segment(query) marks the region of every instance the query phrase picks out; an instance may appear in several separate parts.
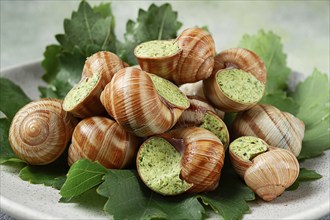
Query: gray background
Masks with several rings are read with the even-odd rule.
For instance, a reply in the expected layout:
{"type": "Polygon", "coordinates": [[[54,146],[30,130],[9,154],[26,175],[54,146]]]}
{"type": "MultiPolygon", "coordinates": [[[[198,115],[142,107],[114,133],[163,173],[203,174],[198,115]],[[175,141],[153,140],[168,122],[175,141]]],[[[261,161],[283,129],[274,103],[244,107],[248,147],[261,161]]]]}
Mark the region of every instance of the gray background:
{"type": "MultiPolygon", "coordinates": [[[[179,12],[179,19],[183,24],[182,29],[192,26],[208,25],[210,31],[214,36],[218,52],[238,45],[240,39],[243,34],[254,34],[260,29],[271,30],[282,37],[282,41],[284,45],[284,50],[288,55],[287,59],[289,67],[294,70],[303,73],[305,77],[310,74],[315,67],[328,74],[330,69],[329,21],[329,11],[330,5],[329,1],[170,1],[174,9],[179,12]]],[[[7,1],[1,0],[1,54],[0,65],[1,69],[41,59],[46,45],[56,43],[54,35],[58,33],[63,33],[63,19],[71,17],[71,12],[78,8],[79,1],[30,1],[7,1]]],[[[119,39],[123,38],[127,19],[137,19],[137,8],[147,9],[152,1],[113,1],[112,5],[114,14],[116,18],[116,34],[119,39]]],[[[4,213],[0,212],[0,219],[9,219],[4,213]]],[[[88,1],[93,5],[97,4],[101,1],[88,1]]],[[[153,1],[159,4],[164,3],[159,1],[153,1]]],[[[330,219],[329,215],[322,219],[330,219]]]]}

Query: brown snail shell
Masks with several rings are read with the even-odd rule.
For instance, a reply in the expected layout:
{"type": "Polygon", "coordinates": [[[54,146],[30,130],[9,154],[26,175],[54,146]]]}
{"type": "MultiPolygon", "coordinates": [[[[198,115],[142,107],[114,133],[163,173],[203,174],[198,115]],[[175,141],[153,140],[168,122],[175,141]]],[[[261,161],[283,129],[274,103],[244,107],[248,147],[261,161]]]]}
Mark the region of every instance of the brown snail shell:
{"type": "Polygon", "coordinates": [[[258,137],[262,139],[272,146],[282,148],[289,150],[297,157],[300,153],[302,145],[302,140],[304,136],[305,125],[301,120],[295,117],[291,114],[286,112],[281,111],[275,107],[270,105],[257,105],[252,108],[246,111],[238,113],[232,125],[233,132],[236,137],[249,135],[258,137]]]}
{"type": "Polygon", "coordinates": [[[211,191],[217,188],[221,174],[221,172],[224,162],[225,153],[223,145],[217,136],[216,136],[211,132],[205,129],[196,127],[190,127],[188,128],[181,128],[173,130],[161,135],[176,147],[182,153],[181,165],[182,169],[181,170],[180,177],[187,182],[194,185],[186,192],[193,193],[211,191]],[[179,146],[178,143],[182,143],[179,146]]]}
{"type": "Polygon", "coordinates": [[[62,154],[71,138],[72,133],[78,121],[76,118],[62,109],[62,100],[56,99],[43,99],[36,101],[34,101],[26,105],[17,112],[11,124],[9,132],[9,142],[14,152],[19,158],[28,163],[34,165],[43,165],[48,164],[54,161],[62,154]]]}
{"type": "Polygon", "coordinates": [[[178,85],[186,83],[190,83],[205,79],[211,75],[214,63],[215,47],[214,40],[209,32],[201,28],[188,28],[179,35],[174,42],[178,44],[179,50],[174,55],[154,58],[147,57],[143,57],[136,55],[136,48],[135,53],[139,64],[144,71],[158,75],[173,82],[178,85]]]}
{"type": "Polygon", "coordinates": [[[103,117],[96,116],[94,117],[86,118],[79,122],[74,131],[72,137],[72,142],[69,148],[68,155],[68,162],[70,166],[76,161],[83,158],[93,161],[97,161],[108,169],[119,169],[127,167],[134,159],[138,147],[140,143],[140,140],[132,134],[128,133],[119,125],[113,120],[103,117]]]}
{"type": "Polygon", "coordinates": [[[120,59],[117,55],[111,52],[105,51],[100,51],[87,58],[85,62],[84,69],[83,67],[82,77],[92,77],[92,75],[96,73],[100,73],[102,76],[102,84],[103,88],[110,82],[114,74],[119,71],[119,70],[128,66],[128,64],[127,64],[120,59]]]}
{"type": "Polygon", "coordinates": [[[242,48],[232,48],[224,51],[215,56],[214,66],[212,75],[207,79],[203,81],[203,85],[204,93],[205,97],[215,106],[221,110],[227,112],[237,112],[249,109],[256,105],[259,100],[249,103],[242,103],[234,100],[228,97],[222,90],[218,84],[216,78],[218,74],[222,74],[225,70],[232,69],[237,69],[242,70],[252,75],[260,82],[265,85],[267,78],[266,69],[264,64],[262,60],[253,52],[249,50],[242,48]]]}
{"type": "Polygon", "coordinates": [[[84,118],[93,116],[98,115],[104,115],[105,111],[103,106],[100,101],[100,95],[104,88],[111,80],[114,74],[121,69],[127,66],[118,56],[113,53],[105,51],[99,51],[86,59],[82,74],[82,78],[80,81],[72,90],[77,90],[80,85],[92,80],[97,74],[97,82],[93,86],[85,97],[81,97],[78,90],[78,95],[73,99],[80,99],[73,105],[71,106],[67,104],[72,101],[67,95],[64,100],[64,110],[65,110],[71,113],[75,116],[80,118],[84,118]]]}
{"type": "Polygon", "coordinates": [[[272,147],[268,147],[267,151],[258,155],[249,161],[243,161],[238,157],[230,150],[229,151],[230,158],[234,168],[238,174],[242,177],[247,185],[261,198],[266,201],[270,201],[282,194],[285,190],[287,188],[293,184],[297,178],[299,174],[299,165],[298,161],[294,155],[289,151],[284,149],[272,147]]]}
{"type": "Polygon", "coordinates": [[[176,106],[169,102],[159,95],[151,79],[150,74],[136,68],[127,67],[117,72],[110,83],[105,88],[101,95],[101,101],[109,114],[122,126],[128,131],[133,133],[138,136],[145,137],[165,132],[173,127],[184,110],[190,106],[176,106]]]}

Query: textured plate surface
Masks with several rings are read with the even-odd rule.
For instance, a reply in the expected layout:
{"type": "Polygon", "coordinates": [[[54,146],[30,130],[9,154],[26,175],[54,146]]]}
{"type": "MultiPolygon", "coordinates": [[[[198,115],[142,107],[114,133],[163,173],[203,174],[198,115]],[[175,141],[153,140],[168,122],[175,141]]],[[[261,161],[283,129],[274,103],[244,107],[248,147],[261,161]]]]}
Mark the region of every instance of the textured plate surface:
{"type": "MultiPolygon", "coordinates": [[[[112,217],[105,214],[101,209],[97,208],[97,201],[86,201],[82,203],[59,203],[60,196],[59,191],[52,188],[41,185],[34,185],[22,180],[18,176],[18,170],[12,167],[5,165],[1,165],[0,183],[1,187],[0,206],[3,211],[16,218],[33,219],[107,219],[112,217]]],[[[321,217],[330,212],[329,192],[330,186],[329,169],[330,153],[329,149],[325,154],[319,157],[305,161],[300,165],[308,169],[314,169],[324,177],[320,180],[302,183],[298,189],[294,191],[284,192],[286,193],[269,204],[258,200],[249,203],[252,213],[244,215],[244,219],[316,219],[321,217]]],[[[10,79],[21,87],[31,99],[37,99],[39,95],[37,87],[44,84],[40,79],[43,72],[38,61],[2,70],[0,75],[10,79]]]]}

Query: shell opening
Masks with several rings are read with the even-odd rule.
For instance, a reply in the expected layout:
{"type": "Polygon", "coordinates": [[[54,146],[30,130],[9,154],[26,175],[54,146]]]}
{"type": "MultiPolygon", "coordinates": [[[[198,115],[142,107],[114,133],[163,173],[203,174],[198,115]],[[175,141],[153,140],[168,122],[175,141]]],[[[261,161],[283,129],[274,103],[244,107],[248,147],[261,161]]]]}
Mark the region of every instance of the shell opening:
{"type": "Polygon", "coordinates": [[[170,56],[177,54],[180,50],[179,46],[177,42],[173,40],[153,40],[155,41],[151,41],[145,42],[137,46],[135,50],[135,55],[141,57],[147,57],[154,58],[170,56]]]}
{"type": "Polygon", "coordinates": [[[267,151],[268,150],[268,146],[266,142],[259,138],[251,136],[245,136],[238,138],[232,142],[229,146],[229,150],[242,160],[247,162],[251,160],[257,156],[258,155],[267,151]]]}
{"type": "Polygon", "coordinates": [[[216,77],[216,81],[220,88],[227,97],[237,102],[249,104],[250,103],[257,103],[262,97],[264,92],[265,86],[264,84],[251,74],[242,70],[238,69],[234,69],[230,68],[230,69],[221,70],[217,72],[216,77]]]}
{"type": "Polygon", "coordinates": [[[164,139],[160,137],[153,137],[145,141],[141,147],[138,154],[137,159],[137,167],[140,176],[144,183],[151,189],[161,194],[166,195],[174,195],[182,193],[188,190],[192,186],[180,178],[181,166],[181,155],[169,142],[164,139]]]}

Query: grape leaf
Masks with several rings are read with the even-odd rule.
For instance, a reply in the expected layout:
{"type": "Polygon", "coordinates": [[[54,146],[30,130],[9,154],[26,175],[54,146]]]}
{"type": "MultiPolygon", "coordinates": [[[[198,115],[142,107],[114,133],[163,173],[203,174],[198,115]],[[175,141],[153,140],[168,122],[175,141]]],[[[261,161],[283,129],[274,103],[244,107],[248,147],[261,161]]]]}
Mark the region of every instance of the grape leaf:
{"type": "Polygon", "coordinates": [[[207,193],[200,194],[199,197],[205,205],[209,205],[217,213],[224,219],[241,219],[243,215],[249,211],[249,207],[246,201],[251,201],[255,199],[255,195],[251,189],[245,185],[235,172],[231,167],[229,160],[225,160],[225,165],[222,170],[222,175],[219,184],[218,188],[214,191],[207,193]]]}
{"type": "Polygon", "coordinates": [[[79,160],[72,165],[67,175],[67,179],[62,187],[60,191],[61,196],[67,198],[78,196],[92,188],[102,183],[102,179],[107,169],[97,162],[92,162],[86,159],[81,159],[83,160],[79,160]]]}
{"type": "Polygon", "coordinates": [[[288,188],[286,190],[290,191],[295,190],[298,188],[301,182],[310,181],[316,180],[322,178],[322,175],[318,174],[317,172],[313,170],[309,170],[305,168],[300,168],[300,169],[299,175],[296,181],[288,188]]]}
{"type": "Polygon", "coordinates": [[[178,29],[181,27],[182,23],[177,20],[177,12],[173,11],[170,4],[167,3],[160,6],[156,6],[155,4],[151,4],[147,11],[140,9],[138,13],[138,17],[136,22],[131,20],[128,21],[126,25],[126,32],[124,35],[125,42],[118,42],[118,55],[126,62],[132,65],[137,63],[133,53],[135,47],[139,44],[146,41],[154,40],[167,39],[171,39],[176,38],[178,29]]]}
{"type": "Polygon", "coordinates": [[[41,97],[47,97],[64,98],[67,93],[81,78],[81,74],[86,58],[97,51],[106,50],[115,52],[116,37],[114,33],[115,20],[109,3],[99,5],[93,8],[85,1],[82,1],[77,11],[72,13],[71,19],[65,19],[64,24],[65,34],[58,34],[55,36],[60,45],[47,45],[44,55],[44,59],[42,63],[45,73],[42,78],[48,83],[48,87],[40,87],[39,90],[41,94],[41,97]]]}
{"type": "Polygon", "coordinates": [[[266,87],[265,94],[275,92],[279,90],[286,90],[288,86],[288,78],[291,72],[287,66],[286,59],[286,55],[283,51],[283,46],[280,37],[276,35],[272,32],[267,32],[260,30],[257,34],[252,36],[248,35],[244,35],[240,42],[239,46],[254,51],[263,61],[266,67],[267,73],[267,82],[266,87]]]}
{"type": "Polygon", "coordinates": [[[330,148],[330,132],[329,134],[330,126],[330,95],[329,80],[328,76],[315,69],[312,74],[305,81],[298,84],[296,90],[290,95],[297,103],[300,106],[296,115],[300,119],[305,123],[305,134],[302,145],[302,150],[298,158],[303,159],[311,158],[323,154],[323,151],[330,148]]]}
{"type": "Polygon", "coordinates": [[[104,176],[104,181],[97,190],[98,193],[103,196],[108,198],[108,200],[104,207],[105,211],[113,215],[114,219],[151,219],[155,218],[164,219],[201,219],[203,214],[205,211],[203,207],[199,202],[195,196],[181,196],[165,197],[155,193],[148,189],[140,180],[136,171],[128,170],[111,170],[104,176]]]}

